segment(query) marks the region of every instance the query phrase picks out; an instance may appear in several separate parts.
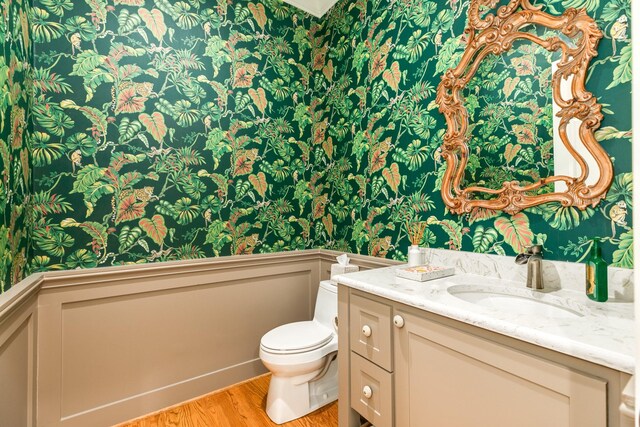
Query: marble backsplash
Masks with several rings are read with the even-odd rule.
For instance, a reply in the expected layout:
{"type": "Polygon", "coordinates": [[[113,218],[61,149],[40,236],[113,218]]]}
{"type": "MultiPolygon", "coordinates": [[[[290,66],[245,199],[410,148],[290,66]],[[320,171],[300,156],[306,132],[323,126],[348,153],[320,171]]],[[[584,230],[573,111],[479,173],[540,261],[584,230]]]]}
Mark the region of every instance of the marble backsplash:
{"type": "MultiPolygon", "coordinates": [[[[520,283],[525,287],[528,266],[515,264],[515,257],[502,256],[440,249],[426,249],[426,261],[431,264],[456,267],[456,273],[468,273],[491,277],[495,277],[520,283]]],[[[585,264],[577,263],[543,260],[543,275],[545,290],[550,291],[559,289],[572,290],[585,292],[585,264]]],[[[633,270],[609,267],[608,274],[609,301],[622,301],[626,302],[633,301],[634,296],[633,281],[633,270]]]]}

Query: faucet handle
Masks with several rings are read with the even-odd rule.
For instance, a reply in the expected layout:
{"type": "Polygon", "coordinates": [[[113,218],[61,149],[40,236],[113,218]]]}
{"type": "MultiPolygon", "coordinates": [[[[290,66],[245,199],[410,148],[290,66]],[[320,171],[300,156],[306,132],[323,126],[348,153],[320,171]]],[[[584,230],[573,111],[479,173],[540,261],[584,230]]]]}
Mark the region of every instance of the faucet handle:
{"type": "Polygon", "coordinates": [[[527,252],[533,255],[537,254],[540,255],[542,254],[543,250],[543,246],[538,244],[536,245],[532,245],[528,247],[527,248],[527,252]]]}
{"type": "Polygon", "coordinates": [[[526,251],[517,255],[515,259],[515,263],[521,265],[527,264],[529,259],[530,258],[535,255],[542,257],[543,249],[542,245],[533,245],[525,247],[526,251]]]}

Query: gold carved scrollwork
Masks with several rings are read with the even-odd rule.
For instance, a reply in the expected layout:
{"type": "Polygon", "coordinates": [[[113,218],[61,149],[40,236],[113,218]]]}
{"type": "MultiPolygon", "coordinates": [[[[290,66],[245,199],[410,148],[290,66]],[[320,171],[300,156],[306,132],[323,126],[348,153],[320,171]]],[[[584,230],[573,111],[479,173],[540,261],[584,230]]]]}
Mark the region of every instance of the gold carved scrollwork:
{"type": "Polygon", "coordinates": [[[475,208],[499,210],[514,214],[526,208],[549,202],[558,202],[565,206],[574,206],[581,209],[595,205],[604,197],[613,179],[613,166],[608,155],[595,139],[594,133],[599,127],[602,119],[601,106],[592,94],[584,88],[589,63],[597,53],[597,46],[602,34],[593,19],[587,15],[584,9],[568,9],[558,17],[541,11],[539,6],[534,6],[527,0],[514,0],[481,18],[480,7],[495,8],[498,0],[471,0],[468,15],[468,25],[465,31],[467,46],[457,67],[446,70],[438,87],[436,101],[446,120],[447,128],[441,149],[441,153],[447,164],[442,183],[442,196],[445,203],[452,212],[460,214],[470,212],[475,208]],[[579,165],[582,172],[576,177],[557,175],[545,177],[534,183],[522,185],[517,181],[504,182],[502,188],[494,189],[477,186],[462,187],[462,183],[469,156],[468,138],[469,116],[461,93],[478,69],[483,59],[489,54],[498,55],[508,51],[516,40],[527,40],[541,46],[549,51],[561,51],[561,57],[551,82],[554,101],[559,107],[559,127],[553,132],[558,132],[564,146],[579,165]],[[587,185],[586,179],[589,174],[588,164],[569,141],[566,130],[569,120],[580,119],[579,133],[582,143],[593,157],[599,169],[597,182],[587,185]],[[530,32],[520,31],[531,24],[558,31],[576,42],[576,46],[570,46],[558,37],[541,38],[530,32]],[[559,181],[565,182],[567,190],[536,195],[536,190],[544,186],[559,181]],[[563,99],[560,87],[562,79],[571,79],[571,97],[563,99]]]}

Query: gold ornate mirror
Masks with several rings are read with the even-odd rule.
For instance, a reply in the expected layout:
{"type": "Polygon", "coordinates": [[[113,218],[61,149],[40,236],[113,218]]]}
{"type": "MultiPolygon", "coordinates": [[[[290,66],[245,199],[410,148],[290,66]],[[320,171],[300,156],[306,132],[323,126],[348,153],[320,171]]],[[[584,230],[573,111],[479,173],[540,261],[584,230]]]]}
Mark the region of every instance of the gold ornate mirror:
{"type": "Polygon", "coordinates": [[[480,208],[503,211],[513,214],[523,209],[549,202],[557,202],[582,209],[595,205],[604,198],[613,178],[613,167],[608,155],[595,139],[594,133],[602,121],[601,106],[585,86],[588,67],[602,35],[593,19],[582,9],[568,9],[560,16],[549,15],[526,0],[514,0],[492,12],[499,0],[471,0],[465,32],[466,47],[457,66],[446,71],[438,88],[436,101],[448,124],[440,154],[447,163],[442,182],[442,197],[450,211],[461,214],[480,208]],[[473,133],[479,124],[485,125],[492,116],[507,115],[517,121],[518,117],[546,125],[550,130],[545,133],[518,123],[505,126],[500,120],[492,126],[477,135],[473,133]],[[476,115],[482,90],[502,90],[505,105],[493,105],[493,110],[483,109],[476,115]],[[483,77],[484,83],[478,81],[477,73],[502,62],[520,75],[530,74],[528,81],[504,70],[496,72],[490,69],[483,77]],[[482,165],[478,159],[498,155],[504,162],[491,173],[494,180],[483,178],[492,166],[482,165]],[[535,99],[520,99],[525,93],[547,94],[553,105],[539,106],[535,99]],[[531,169],[520,170],[517,163],[522,158],[530,160],[531,169]],[[516,51],[532,55],[528,60],[510,57],[516,51]],[[516,107],[532,109],[517,115],[510,110],[516,107]],[[535,115],[544,110],[550,116],[546,120],[535,115]],[[502,144],[500,153],[496,153],[497,140],[502,144]],[[537,61],[536,68],[530,66],[537,61]]]}

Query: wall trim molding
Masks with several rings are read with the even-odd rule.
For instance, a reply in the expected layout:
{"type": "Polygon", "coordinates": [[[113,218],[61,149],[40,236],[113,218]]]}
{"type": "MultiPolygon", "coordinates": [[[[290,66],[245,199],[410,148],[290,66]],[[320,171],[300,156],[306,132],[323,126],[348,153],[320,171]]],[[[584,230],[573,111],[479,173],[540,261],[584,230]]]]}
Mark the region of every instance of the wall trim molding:
{"type": "MultiPolygon", "coordinates": [[[[32,295],[37,295],[43,290],[59,289],[74,286],[97,284],[113,284],[130,280],[133,274],[138,279],[163,277],[186,274],[193,274],[234,269],[240,264],[244,267],[269,264],[275,261],[293,261],[298,262],[315,260],[329,262],[335,262],[335,258],[345,252],[323,249],[311,249],[306,250],[248,255],[238,255],[210,258],[164,262],[70,270],[41,272],[32,274],[14,285],[4,293],[0,294],[0,322],[32,295]]],[[[401,261],[349,253],[351,262],[365,268],[376,268],[402,264],[401,261]]]]}
{"type": "Polygon", "coordinates": [[[17,283],[8,290],[0,295],[0,325],[2,325],[3,321],[9,317],[15,312],[21,308],[32,298],[38,295],[45,281],[45,273],[37,273],[31,275],[17,283]]]}
{"type": "Polygon", "coordinates": [[[86,285],[97,283],[116,283],[130,280],[133,274],[137,279],[143,279],[191,274],[195,274],[235,269],[239,266],[248,267],[271,264],[275,261],[284,262],[297,261],[313,261],[318,259],[318,250],[295,251],[261,254],[225,256],[224,257],[152,263],[119,266],[103,267],[81,270],[54,271],[42,273],[44,277],[43,289],[63,288],[71,286],[86,285]]]}
{"type": "Polygon", "coordinates": [[[208,394],[212,392],[246,380],[247,372],[254,372],[253,377],[264,374],[264,369],[261,360],[257,358],[249,361],[214,371],[192,378],[155,388],[139,394],[130,396],[118,401],[110,402],[99,407],[92,408],[83,412],[61,417],[61,421],[86,426],[87,422],[91,423],[91,416],[95,411],[113,412],[113,416],[124,410],[141,412],[140,418],[159,411],[154,405],[154,401],[163,396],[169,400],[178,400],[173,406],[189,401],[208,394]]]}

